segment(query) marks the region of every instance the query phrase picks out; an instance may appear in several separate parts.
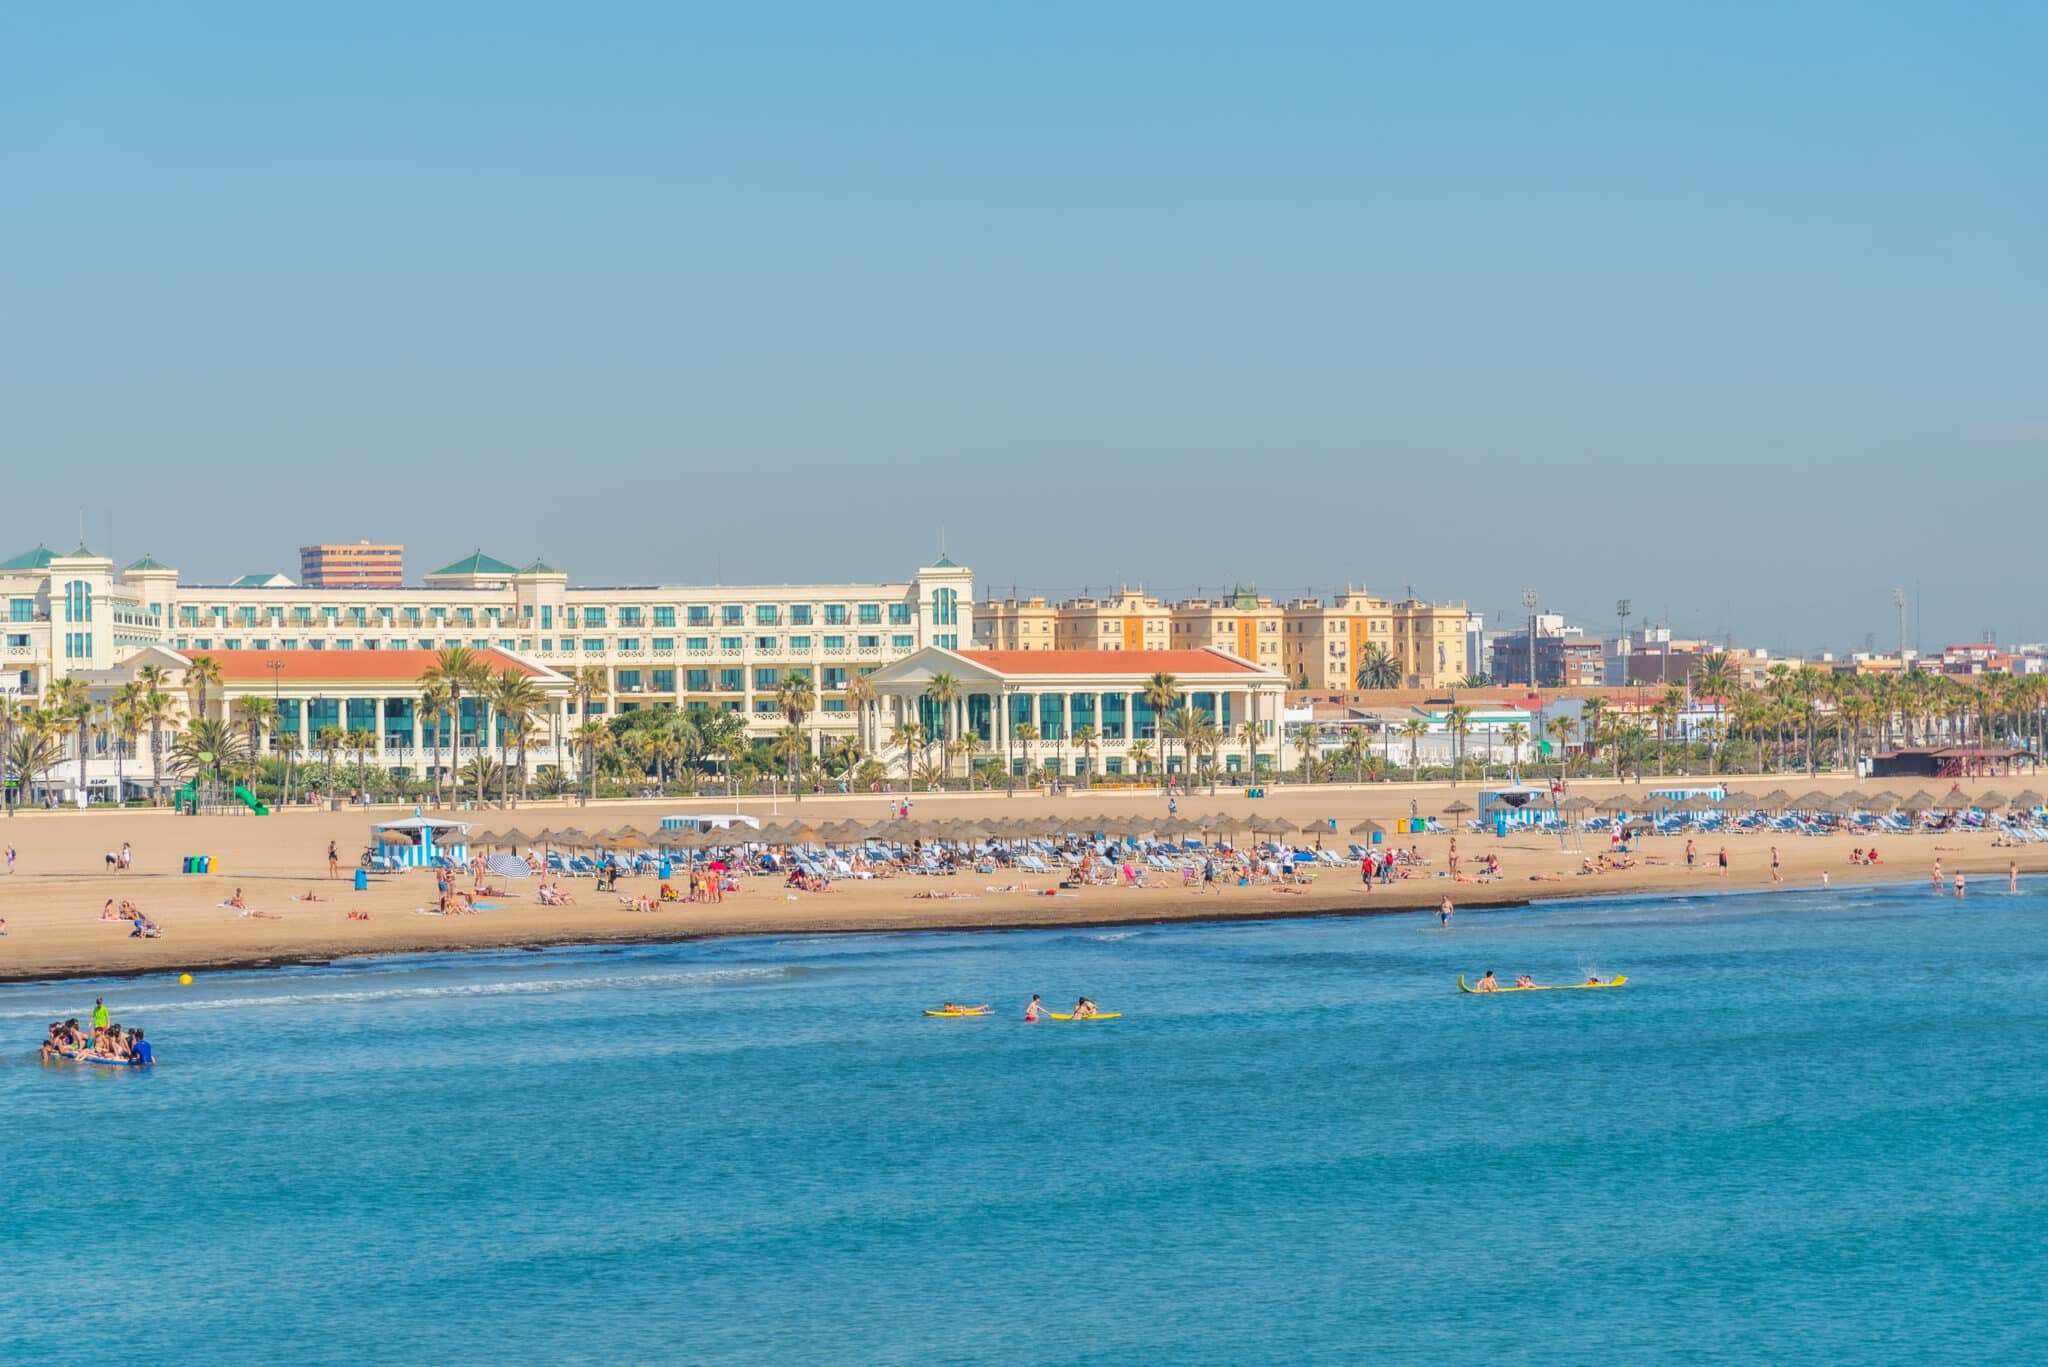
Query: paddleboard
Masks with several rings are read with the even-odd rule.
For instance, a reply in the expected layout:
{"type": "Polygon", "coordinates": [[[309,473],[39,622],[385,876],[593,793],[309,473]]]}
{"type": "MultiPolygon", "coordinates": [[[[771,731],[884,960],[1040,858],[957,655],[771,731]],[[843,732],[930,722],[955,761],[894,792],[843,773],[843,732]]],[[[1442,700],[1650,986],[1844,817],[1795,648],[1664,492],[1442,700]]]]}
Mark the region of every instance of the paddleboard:
{"type": "Polygon", "coordinates": [[[1095,1015],[1077,1017],[1069,1013],[1047,1013],[1050,1019],[1063,1021],[1078,1020],[1082,1021],[1105,1020],[1113,1020],[1121,1017],[1121,1012],[1113,1013],[1099,1013],[1095,1015]]]}
{"type": "Polygon", "coordinates": [[[965,1010],[942,1010],[926,1009],[923,1014],[929,1017],[965,1017],[985,1015],[989,1013],[989,1007],[965,1010]]]}
{"type": "Polygon", "coordinates": [[[1622,975],[1601,983],[1561,984],[1555,985],[1537,985],[1530,987],[1520,987],[1506,986],[1495,989],[1493,993],[1486,993],[1467,985],[1462,974],[1457,979],[1459,989],[1467,994],[1486,995],[1496,995],[1517,992],[1563,990],[1580,990],[1619,987],[1627,983],[1627,977],[1622,975]]]}

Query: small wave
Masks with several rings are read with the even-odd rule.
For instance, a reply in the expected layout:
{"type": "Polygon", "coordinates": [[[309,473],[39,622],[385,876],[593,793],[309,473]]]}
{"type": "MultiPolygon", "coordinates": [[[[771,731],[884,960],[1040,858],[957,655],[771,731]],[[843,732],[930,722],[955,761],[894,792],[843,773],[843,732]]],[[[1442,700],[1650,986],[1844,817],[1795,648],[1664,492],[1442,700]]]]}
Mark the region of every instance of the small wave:
{"type": "MultiPolygon", "coordinates": [[[[801,966],[764,966],[586,977],[350,989],[322,992],[297,992],[222,998],[166,998],[155,1001],[123,1001],[123,1010],[138,1018],[143,1012],[227,1010],[315,1004],[342,1004],[407,1000],[550,994],[595,989],[636,989],[667,986],[696,986],[795,978],[825,971],[801,966]]],[[[44,1010],[0,1011],[0,1018],[35,1019],[50,1014],[44,1010]]]]}
{"type": "Polygon", "coordinates": [[[1133,930],[1085,936],[1087,940],[1099,943],[1111,943],[1126,940],[1138,936],[1141,932],[1133,930]]]}

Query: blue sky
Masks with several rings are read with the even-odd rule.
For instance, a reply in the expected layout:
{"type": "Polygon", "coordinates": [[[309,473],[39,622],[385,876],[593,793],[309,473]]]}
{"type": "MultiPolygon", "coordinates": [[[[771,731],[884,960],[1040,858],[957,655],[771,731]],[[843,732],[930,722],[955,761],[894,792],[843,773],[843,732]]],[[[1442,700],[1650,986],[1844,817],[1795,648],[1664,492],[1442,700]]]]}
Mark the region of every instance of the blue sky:
{"type": "Polygon", "coordinates": [[[944,543],[986,583],[1057,595],[1128,579],[1171,593],[1247,580],[1280,597],[1354,583],[1502,609],[1533,585],[1551,606],[1601,624],[1620,597],[1684,630],[1784,647],[1848,648],[1896,636],[1889,589],[1920,586],[1926,640],[2048,637],[2035,538],[2048,493],[2047,10],[2035,5],[1415,6],[1032,5],[279,5],[109,3],[0,10],[0,547],[106,537],[113,490],[154,510],[114,518],[113,554],[156,553],[198,578],[283,567],[307,539],[399,538],[417,571],[480,544],[504,557],[544,556],[584,582],[897,578],[944,543]]]}

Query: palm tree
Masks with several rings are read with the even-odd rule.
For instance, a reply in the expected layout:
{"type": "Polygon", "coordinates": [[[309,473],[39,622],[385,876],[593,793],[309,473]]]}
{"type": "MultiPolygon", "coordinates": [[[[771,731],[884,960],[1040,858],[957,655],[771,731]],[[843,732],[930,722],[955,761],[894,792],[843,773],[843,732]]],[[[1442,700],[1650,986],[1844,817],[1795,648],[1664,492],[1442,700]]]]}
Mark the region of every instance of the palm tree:
{"type": "Polygon", "coordinates": [[[1039,734],[1038,728],[1032,721],[1016,722],[1013,727],[1013,736],[1023,750],[1025,774],[1028,782],[1033,773],[1031,746],[1038,738],[1039,734]]]}
{"type": "Polygon", "coordinates": [[[1140,739],[1132,742],[1128,748],[1128,756],[1141,775],[1149,774],[1151,761],[1153,756],[1153,747],[1150,741],[1140,739]]]}
{"type": "Polygon", "coordinates": [[[1359,666],[1355,678],[1356,685],[1362,690],[1388,690],[1400,687],[1402,680],[1402,671],[1399,663],[1385,647],[1377,643],[1367,643],[1363,649],[1359,666]]]}
{"type": "Polygon", "coordinates": [[[275,701],[257,696],[249,696],[234,700],[230,709],[234,719],[245,731],[248,749],[252,759],[260,753],[262,740],[265,734],[274,730],[278,717],[275,701]]]}
{"type": "Polygon", "coordinates": [[[173,768],[191,783],[205,777],[215,789],[221,784],[224,774],[232,774],[242,769],[247,761],[244,738],[239,728],[229,723],[211,718],[201,718],[194,721],[172,747],[173,768]]]}
{"type": "MultiPolygon", "coordinates": [[[[464,693],[480,694],[487,685],[489,677],[488,668],[470,648],[462,646],[443,647],[417,681],[423,689],[437,686],[446,690],[452,737],[452,765],[461,768],[461,702],[464,693]]],[[[483,730],[485,719],[479,716],[480,742],[488,735],[483,730]]],[[[479,791],[478,802],[483,799],[479,791]]]]}
{"type": "Polygon", "coordinates": [[[1522,752],[1522,748],[1528,737],[1528,727],[1522,722],[1511,722],[1504,728],[1503,735],[1510,746],[1511,760],[1514,766],[1511,782],[1519,784],[1519,761],[1522,752]]]}
{"type": "Polygon", "coordinates": [[[300,732],[280,729],[273,732],[271,740],[273,752],[282,757],[284,765],[279,806],[283,808],[289,805],[293,761],[303,748],[303,738],[300,732]]]}
{"type": "Polygon", "coordinates": [[[1568,776],[1568,751],[1573,734],[1578,730],[1578,722],[1570,716],[1558,716],[1547,719],[1546,726],[1549,732],[1557,741],[1560,769],[1560,781],[1568,776]]]}
{"type": "Polygon", "coordinates": [[[792,790],[796,789],[798,764],[809,755],[810,748],[807,735],[803,731],[803,722],[816,706],[816,693],[808,673],[797,670],[782,680],[776,691],[775,702],[777,708],[787,720],[789,727],[797,731],[801,743],[789,759],[792,790]]]}
{"type": "Polygon", "coordinates": [[[78,768],[78,791],[80,802],[84,802],[87,791],[87,763],[89,751],[89,732],[95,709],[92,703],[88,686],[82,680],[66,677],[51,684],[45,692],[45,709],[61,724],[75,726],[78,768]]]}
{"type": "Polygon", "coordinates": [[[1094,749],[1100,738],[1098,728],[1091,724],[1084,724],[1074,728],[1073,741],[1084,750],[1084,769],[1091,785],[1094,777],[1094,749]]]}
{"type": "Polygon", "coordinates": [[[1193,768],[1193,751],[1200,743],[1210,725],[1208,714],[1201,709],[1182,706],[1167,714],[1161,728],[1161,733],[1164,738],[1180,745],[1189,769],[1193,768]]]}
{"type": "Polygon", "coordinates": [[[1452,787],[1456,786],[1463,755],[1463,742],[1471,730],[1470,723],[1471,709],[1466,705],[1454,703],[1446,711],[1446,724],[1452,740],[1452,762],[1451,773],[1452,787]]]}
{"type": "Polygon", "coordinates": [[[1165,722],[1169,714],[1179,704],[1180,696],[1177,680],[1170,674],[1160,672],[1152,674],[1140,691],[1140,697],[1155,714],[1155,730],[1162,740],[1162,750],[1165,736],[1165,722]]]}
{"type": "Polygon", "coordinates": [[[865,751],[873,745],[873,739],[869,731],[870,711],[878,701],[879,696],[872,681],[867,674],[856,669],[846,682],[844,690],[845,706],[855,714],[855,733],[865,751]]]}
{"type": "Polygon", "coordinates": [[[525,770],[525,744],[529,723],[544,702],[539,687],[523,672],[509,667],[501,670],[491,679],[484,692],[490,707],[500,721],[498,737],[501,805],[509,805],[509,791],[506,785],[510,773],[508,751],[514,739],[518,744],[523,789],[525,770]]]}
{"type": "Polygon", "coordinates": [[[952,706],[961,695],[961,686],[955,676],[945,670],[934,674],[928,681],[923,695],[932,702],[934,709],[934,725],[930,739],[934,741],[944,741],[954,736],[952,706]]]}
{"type": "Polygon", "coordinates": [[[312,747],[324,760],[325,776],[323,782],[323,789],[330,804],[334,801],[334,771],[336,755],[347,744],[347,736],[338,726],[322,726],[312,739],[312,747]]]}
{"type": "Polygon", "coordinates": [[[792,789],[796,786],[799,765],[808,748],[806,734],[799,725],[792,723],[781,727],[772,744],[772,750],[782,761],[792,789]]]}
{"type": "Polygon", "coordinates": [[[1339,764],[1353,767],[1356,782],[1363,783],[1365,762],[1369,754],[1369,743],[1362,728],[1354,726],[1346,729],[1344,739],[1335,757],[1339,764]]]}
{"type": "Polygon", "coordinates": [[[1313,766],[1320,753],[1320,740],[1313,722],[1302,727],[1294,736],[1294,745],[1300,755],[1303,781],[1313,783],[1313,766]]]}
{"type": "MultiPolygon", "coordinates": [[[[147,728],[150,736],[150,752],[152,764],[152,794],[154,804],[161,805],[161,779],[163,752],[163,734],[166,727],[174,727],[177,720],[175,699],[169,694],[153,688],[143,694],[137,705],[136,715],[139,724],[147,728]]],[[[157,668],[147,665],[141,673],[157,668]]]]}
{"type": "Polygon", "coordinates": [[[374,732],[366,728],[355,728],[348,731],[344,739],[344,744],[354,761],[356,787],[360,790],[368,788],[367,765],[368,756],[377,749],[377,738],[374,732]]]}
{"type": "Polygon", "coordinates": [[[984,749],[984,743],[977,729],[965,729],[954,745],[963,761],[963,777],[971,777],[975,761],[984,749]]]}
{"type": "Polygon", "coordinates": [[[1249,718],[1240,724],[1237,740],[1247,748],[1249,770],[1255,782],[1258,770],[1257,762],[1259,741],[1263,738],[1262,723],[1249,718]]]}
{"type": "Polygon", "coordinates": [[[586,790],[585,801],[594,800],[598,754],[611,747],[615,739],[609,727],[600,721],[584,720],[575,731],[573,738],[581,749],[586,790]]]}
{"type": "MultiPolygon", "coordinates": [[[[1739,688],[1739,680],[1735,669],[1728,655],[1724,653],[1713,653],[1701,657],[1697,662],[1693,679],[1694,692],[1701,696],[1714,698],[1724,720],[1728,717],[1739,688]]],[[[1718,762],[1710,750],[1710,769],[1718,769],[1718,762]]]]}
{"type": "Polygon", "coordinates": [[[1411,782],[1419,781],[1419,742],[1429,732],[1428,724],[1419,718],[1410,718],[1401,724],[1398,733],[1410,743],[1411,782]]]}
{"type": "Polygon", "coordinates": [[[437,682],[424,685],[417,696],[416,709],[422,725],[431,725],[433,738],[433,765],[435,776],[435,795],[438,802],[442,783],[448,767],[441,764],[441,744],[445,729],[450,693],[446,685],[437,682]]]}
{"type": "Polygon", "coordinates": [[[23,796],[28,796],[38,778],[47,783],[48,774],[62,761],[63,745],[55,730],[31,716],[27,723],[14,730],[0,759],[0,785],[10,774],[15,778],[23,796]]]}
{"type": "Polygon", "coordinates": [[[923,727],[916,721],[908,720],[896,724],[891,733],[890,744],[902,749],[906,791],[910,790],[913,773],[913,755],[924,743],[923,727]]]}
{"type": "Polygon", "coordinates": [[[1485,672],[1475,672],[1464,675],[1458,686],[1469,689],[1492,687],[1493,681],[1490,674],[1485,672]]]}
{"type": "Polygon", "coordinates": [[[209,688],[222,684],[222,673],[220,663],[211,656],[203,655],[192,656],[184,676],[185,687],[194,697],[193,715],[195,719],[206,717],[209,688]]]}

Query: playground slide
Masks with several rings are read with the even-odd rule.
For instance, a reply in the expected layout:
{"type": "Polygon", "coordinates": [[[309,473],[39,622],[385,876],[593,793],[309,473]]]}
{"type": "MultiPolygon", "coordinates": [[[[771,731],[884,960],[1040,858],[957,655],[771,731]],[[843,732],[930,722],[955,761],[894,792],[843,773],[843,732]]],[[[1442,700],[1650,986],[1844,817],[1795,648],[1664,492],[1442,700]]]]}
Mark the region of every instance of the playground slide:
{"type": "MultiPolygon", "coordinates": [[[[269,815],[269,809],[262,803],[244,786],[236,785],[232,790],[233,796],[242,801],[255,815],[269,815]]],[[[196,811],[197,799],[196,789],[189,784],[178,789],[175,794],[175,804],[179,811],[196,811]]]]}
{"type": "Polygon", "coordinates": [[[250,808],[255,815],[269,815],[269,809],[262,803],[245,787],[237,785],[233,789],[233,795],[250,808]]]}

